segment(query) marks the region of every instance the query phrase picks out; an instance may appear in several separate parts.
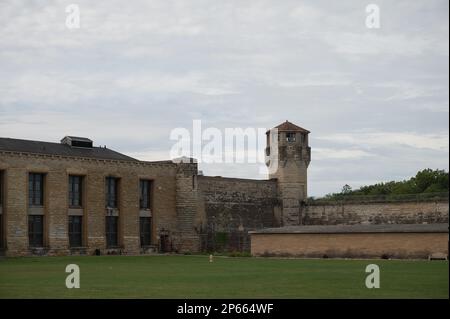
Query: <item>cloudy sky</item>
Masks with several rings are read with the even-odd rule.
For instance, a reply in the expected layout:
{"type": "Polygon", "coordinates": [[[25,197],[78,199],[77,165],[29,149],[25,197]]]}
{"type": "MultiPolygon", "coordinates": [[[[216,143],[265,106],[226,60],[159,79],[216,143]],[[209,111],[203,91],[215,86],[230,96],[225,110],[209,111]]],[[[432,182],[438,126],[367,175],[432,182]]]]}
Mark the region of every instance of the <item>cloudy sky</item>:
{"type": "MultiPolygon", "coordinates": [[[[370,183],[408,178],[424,167],[448,169],[449,142],[448,1],[413,0],[369,1],[302,1],[298,0],[268,1],[155,0],[139,1],[100,0],[96,1],[32,1],[0,0],[0,136],[58,142],[65,134],[91,137],[96,145],[104,145],[143,160],[167,159],[174,141],[169,139],[171,130],[177,127],[191,128],[193,119],[201,119],[203,127],[271,128],[287,119],[311,131],[312,161],[309,170],[309,194],[317,196],[340,190],[346,182],[354,187],[370,183]],[[365,8],[370,2],[379,5],[381,28],[367,29],[365,8]],[[66,7],[72,3],[80,6],[80,29],[66,28],[66,7]]],[[[264,179],[256,164],[214,165],[199,164],[205,174],[264,179]]]]}

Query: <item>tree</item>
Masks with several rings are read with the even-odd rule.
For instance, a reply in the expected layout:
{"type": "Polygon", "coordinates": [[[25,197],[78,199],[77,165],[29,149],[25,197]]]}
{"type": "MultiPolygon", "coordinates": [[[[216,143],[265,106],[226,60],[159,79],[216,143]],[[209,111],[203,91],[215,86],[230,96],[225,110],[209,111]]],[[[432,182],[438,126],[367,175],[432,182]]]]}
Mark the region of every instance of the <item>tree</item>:
{"type": "Polygon", "coordinates": [[[352,187],[350,185],[346,184],[342,187],[341,194],[347,195],[352,193],[352,187]]]}

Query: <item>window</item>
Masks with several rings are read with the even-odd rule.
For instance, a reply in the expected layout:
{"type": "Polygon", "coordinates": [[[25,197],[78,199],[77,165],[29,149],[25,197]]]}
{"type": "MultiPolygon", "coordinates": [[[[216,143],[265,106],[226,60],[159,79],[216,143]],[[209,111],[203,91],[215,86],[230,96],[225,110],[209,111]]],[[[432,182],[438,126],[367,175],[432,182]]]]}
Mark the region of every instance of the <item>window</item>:
{"type": "Polygon", "coordinates": [[[0,209],[2,208],[3,202],[3,173],[4,172],[0,171],[0,209]]]}
{"type": "Polygon", "coordinates": [[[117,247],[118,245],[118,217],[116,216],[106,216],[106,241],[107,247],[117,247]]]}
{"type": "Polygon", "coordinates": [[[140,180],[140,208],[143,209],[150,209],[151,207],[151,203],[150,199],[151,193],[151,181],[149,180],[140,180]]]}
{"type": "Polygon", "coordinates": [[[141,246],[147,246],[151,245],[151,217],[140,217],[140,240],[141,246]]]}
{"type": "Polygon", "coordinates": [[[295,142],[296,138],[295,133],[291,132],[287,132],[289,133],[286,133],[286,141],[289,142],[295,142]]]}
{"type": "Polygon", "coordinates": [[[3,226],[3,173],[4,172],[0,171],[0,248],[3,248],[4,246],[4,240],[3,235],[4,237],[3,226]]]}
{"type": "Polygon", "coordinates": [[[196,188],[196,175],[192,175],[192,189],[195,190],[196,188]]]}
{"type": "Polygon", "coordinates": [[[43,247],[43,230],[44,226],[43,220],[44,222],[44,216],[42,215],[29,215],[28,218],[28,227],[29,243],[30,247],[43,247]]]}
{"type": "Polygon", "coordinates": [[[0,214],[0,248],[4,248],[3,227],[3,216],[4,215],[0,214]]]}
{"type": "Polygon", "coordinates": [[[118,179],[113,177],[107,177],[106,180],[106,206],[112,208],[117,208],[118,204],[118,179]]]}
{"type": "Polygon", "coordinates": [[[82,247],[82,216],[69,216],[69,243],[70,247],[82,247]]]}
{"type": "Polygon", "coordinates": [[[44,174],[33,173],[29,173],[29,206],[43,206],[44,200],[44,174]]]}
{"type": "Polygon", "coordinates": [[[74,176],[70,175],[69,178],[69,207],[81,207],[82,205],[82,176],[74,176]]]}

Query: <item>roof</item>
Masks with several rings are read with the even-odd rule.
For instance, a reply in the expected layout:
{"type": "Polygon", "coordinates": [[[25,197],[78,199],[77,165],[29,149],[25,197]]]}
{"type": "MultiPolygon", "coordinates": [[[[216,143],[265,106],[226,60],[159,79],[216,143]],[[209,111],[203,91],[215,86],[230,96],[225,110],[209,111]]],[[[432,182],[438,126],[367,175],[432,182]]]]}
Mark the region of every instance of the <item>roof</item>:
{"type": "Polygon", "coordinates": [[[0,151],[6,151],[30,153],[65,156],[76,157],[84,157],[98,159],[134,161],[138,161],[133,158],[107,148],[101,147],[86,148],[74,147],[64,144],[29,140],[6,138],[0,138],[0,151]]]}
{"type": "Polygon", "coordinates": [[[443,224],[375,224],[369,225],[365,224],[351,225],[319,225],[297,226],[288,226],[276,228],[267,228],[248,232],[251,234],[326,234],[349,233],[448,233],[450,225],[442,223],[443,224]]]}
{"type": "MultiPolygon", "coordinates": [[[[278,129],[278,132],[298,132],[309,133],[311,132],[290,122],[286,120],[286,121],[277,126],[274,127],[274,129],[278,129]]],[[[267,131],[268,132],[271,130],[267,131]]]]}

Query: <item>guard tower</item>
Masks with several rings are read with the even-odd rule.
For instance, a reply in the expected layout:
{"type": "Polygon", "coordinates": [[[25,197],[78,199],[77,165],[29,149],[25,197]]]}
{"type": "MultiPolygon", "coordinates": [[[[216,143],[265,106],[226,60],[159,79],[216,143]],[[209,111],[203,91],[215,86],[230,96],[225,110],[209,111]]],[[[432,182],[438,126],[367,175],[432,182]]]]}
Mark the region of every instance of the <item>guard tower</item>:
{"type": "Polygon", "coordinates": [[[309,131],[287,121],[267,131],[266,163],[269,168],[269,178],[277,179],[278,183],[278,196],[281,202],[282,209],[281,222],[283,226],[294,225],[300,225],[302,222],[302,210],[303,204],[307,197],[307,171],[311,158],[311,151],[308,140],[309,131]]]}

